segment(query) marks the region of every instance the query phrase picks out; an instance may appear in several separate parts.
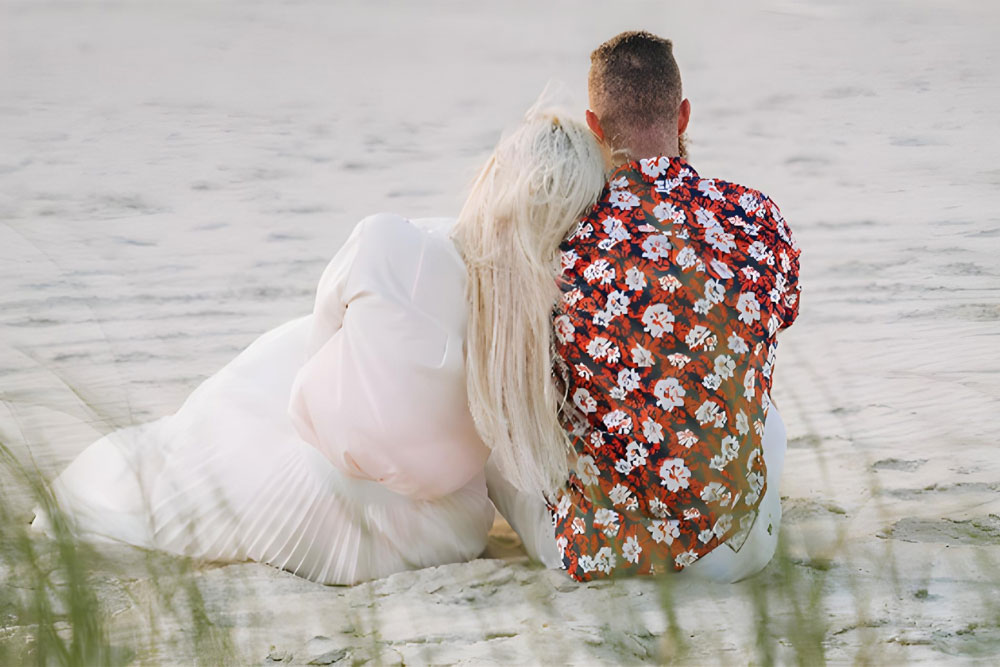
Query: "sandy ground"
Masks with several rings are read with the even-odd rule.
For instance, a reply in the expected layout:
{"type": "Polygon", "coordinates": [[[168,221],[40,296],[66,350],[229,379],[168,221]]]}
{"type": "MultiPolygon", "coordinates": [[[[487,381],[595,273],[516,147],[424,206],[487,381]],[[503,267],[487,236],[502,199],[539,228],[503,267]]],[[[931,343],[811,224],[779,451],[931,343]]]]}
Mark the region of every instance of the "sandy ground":
{"type": "MultiPolygon", "coordinates": [[[[621,29],[642,27],[673,38],[693,108],[691,155],[700,173],[757,186],[778,201],[804,249],[802,317],[782,339],[774,394],[788,425],[790,447],[782,489],[790,571],[772,567],[756,581],[767,590],[793,578],[822,592],[823,645],[831,661],[996,661],[999,655],[1000,469],[996,434],[1000,421],[1000,166],[999,7],[994,3],[780,1],[722,4],[641,2],[458,3],[190,2],[5,2],[0,13],[0,438],[51,477],[100,433],[172,412],[195,386],[265,330],[308,310],[318,274],[359,218],[382,209],[410,216],[455,214],[472,174],[506,125],[513,124],[550,78],[563,81],[582,109],[589,50],[621,29]]],[[[474,562],[403,574],[350,589],[325,588],[255,564],[199,568],[193,575],[215,625],[232,631],[234,658],[244,663],[362,660],[415,663],[644,662],[675,657],[682,639],[691,663],[756,661],[751,584],[722,588],[678,581],[672,592],[679,630],[671,636],[656,585],[647,580],[579,585],[526,564],[508,530],[498,523],[486,557],[474,562]]],[[[124,549],[94,578],[111,615],[112,640],[139,662],[184,664],[193,658],[185,628],[167,624],[151,639],[145,615],[154,596],[143,556],[124,549]]],[[[774,658],[790,662],[799,612],[813,604],[804,594],[771,607],[763,632],[779,638],[774,658]]],[[[6,628],[5,641],[23,640],[25,628],[6,628]]],[[[28,499],[15,497],[16,511],[28,518],[28,499]]]]}

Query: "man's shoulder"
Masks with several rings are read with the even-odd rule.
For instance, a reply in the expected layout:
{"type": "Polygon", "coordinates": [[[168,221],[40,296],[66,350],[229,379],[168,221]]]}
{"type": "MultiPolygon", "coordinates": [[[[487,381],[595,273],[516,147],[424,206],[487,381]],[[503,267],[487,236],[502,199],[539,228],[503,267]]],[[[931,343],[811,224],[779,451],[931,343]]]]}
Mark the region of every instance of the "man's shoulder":
{"type": "Polygon", "coordinates": [[[656,157],[642,159],[624,164],[612,173],[594,207],[583,216],[583,222],[603,220],[607,215],[640,207],[648,214],[657,205],[663,202],[679,207],[702,208],[717,208],[729,205],[741,209],[749,216],[780,215],[777,205],[772,198],[757,188],[720,178],[702,176],[692,165],[679,158],[656,157]]]}
{"type": "Polygon", "coordinates": [[[649,247],[685,247],[687,254],[723,250],[728,253],[738,248],[746,255],[750,245],[784,249],[795,255],[798,251],[797,244],[776,203],[761,190],[725,179],[702,176],[688,163],[678,158],[657,158],[624,164],[612,173],[595,205],[571,229],[561,247],[564,274],[575,266],[586,266],[578,260],[604,259],[611,262],[631,257],[668,256],[649,247]],[[663,241],[663,237],[671,237],[684,242],[663,241]]]}
{"type": "Polygon", "coordinates": [[[732,181],[711,177],[699,177],[697,188],[703,191],[713,186],[737,202],[747,202],[751,207],[755,208],[759,206],[776,207],[776,205],[771,197],[757,188],[732,181]]]}
{"type": "Polygon", "coordinates": [[[713,184],[720,190],[750,195],[763,200],[770,200],[770,197],[760,190],[751,186],[721,178],[708,176],[699,176],[698,181],[699,188],[704,184],[713,184]]]}

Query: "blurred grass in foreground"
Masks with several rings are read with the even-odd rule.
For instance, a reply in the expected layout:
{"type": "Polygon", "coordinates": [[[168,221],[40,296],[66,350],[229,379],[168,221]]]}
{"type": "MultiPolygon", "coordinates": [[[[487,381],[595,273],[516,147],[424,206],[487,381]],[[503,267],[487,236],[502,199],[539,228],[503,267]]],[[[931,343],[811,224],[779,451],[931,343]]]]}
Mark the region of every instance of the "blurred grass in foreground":
{"type": "Polygon", "coordinates": [[[130,664],[138,658],[143,662],[159,663],[158,655],[179,641],[191,644],[191,653],[200,656],[200,663],[214,665],[237,664],[236,654],[226,635],[213,625],[193,573],[195,564],[187,559],[146,552],[141,566],[143,577],[152,583],[153,600],[132,599],[137,608],[145,607],[147,633],[120,644],[110,641],[107,621],[114,612],[102,599],[107,573],[120,572],[120,565],[92,545],[75,538],[70,520],[60,509],[41,474],[17,460],[10,448],[0,441],[0,575],[0,665],[39,665],[106,666],[130,664]],[[53,536],[45,537],[30,527],[29,517],[10,512],[14,494],[32,499],[47,515],[53,536]],[[160,631],[167,616],[174,625],[191,629],[184,637],[170,637],[160,631]]]}
{"type": "MultiPolygon", "coordinates": [[[[240,631],[239,610],[207,603],[202,590],[206,566],[184,558],[133,549],[126,565],[104,550],[75,539],[70,521],[58,508],[44,478],[33,466],[17,458],[8,443],[0,444],[0,665],[228,664],[397,664],[402,662],[398,642],[382,637],[384,603],[376,596],[380,581],[355,587],[363,600],[351,631],[326,642],[328,662],[277,648],[264,655],[249,655],[233,636],[240,631]],[[47,512],[51,522],[53,537],[44,537],[30,528],[31,515],[13,510],[27,498],[47,512]],[[116,619],[126,607],[132,616],[125,625],[116,619]]],[[[727,664],[749,660],[754,664],[824,665],[837,638],[848,632],[860,632],[849,660],[859,664],[883,664],[899,656],[910,640],[887,636],[879,630],[886,625],[885,610],[875,608],[871,590],[847,554],[847,527],[834,523],[825,547],[807,558],[790,547],[784,531],[775,560],[762,574],[727,591],[720,604],[728,613],[720,614],[713,627],[693,626],[686,612],[693,588],[669,575],[637,585],[634,580],[595,582],[590,588],[622,587],[603,597],[637,601],[635,607],[598,609],[599,637],[582,642],[569,657],[526,627],[524,633],[529,652],[537,662],[550,664],[562,655],[575,662],[606,662],[609,649],[625,663],[727,664]],[[666,631],[648,633],[635,595],[653,591],[666,631]],[[849,598],[851,622],[832,622],[834,605],[842,607],[849,598]],[[747,626],[731,634],[728,644],[712,644],[736,625],[747,626]],[[636,628],[624,634],[621,627],[636,628]]],[[[975,554],[975,570],[992,573],[992,581],[980,589],[980,609],[968,609],[967,636],[985,628],[1000,636],[1000,573],[985,548],[975,554]]],[[[567,581],[546,592],[526,589],[525,597],[539,626],[560,625],[559,596],[575,594],[586,586],[567,581]]],[[[897,563],[892,540],[882,540],[880,562],[868,565],[900,600],[908,594],[897,563]]],[[[417,664],[450,661],[430,640],[409,658],[417,664]]],[[[522,569],[516,579],[500,577],[498,586],[517,586],[539,573],[522,565],[506,564],[505,569],[522,569]]],[[[482,618],[484,641],[517,636],[502,629],[491,629],[482,618]]],[[[334,596],[350,590],[302,582],[309,590],[334,596]]],[[[498,645],[481,658],[500,663],[513,661],[498,645]]],[[[244,602],[257,593],[247,589],[222,600],[244,602]]],[[[874,509],[891,522],[887,508],[877,502],[874,509]]],[[[988,640],[980,657],[993,654],[988,640]]],[[[924,587],[912,595],[929,595],[924,587]]],[[[490,597],[488,586],[479,595],[490,597]]]]}

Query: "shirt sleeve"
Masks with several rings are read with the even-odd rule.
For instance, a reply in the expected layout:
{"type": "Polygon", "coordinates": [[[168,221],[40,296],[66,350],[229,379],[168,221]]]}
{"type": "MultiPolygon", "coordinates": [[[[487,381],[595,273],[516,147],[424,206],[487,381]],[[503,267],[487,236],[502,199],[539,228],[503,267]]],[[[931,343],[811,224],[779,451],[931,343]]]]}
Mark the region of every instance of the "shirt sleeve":
{"type": "Polygon", "coordinates": [[[797,318],[799,311],[801,288],[799,282],[800,258],[801,252],[792,232],[776,204],[768,198],[766,202],[770,219],[776,233],[773,249],[777,262],[776,290],[779,289],[778,313],[782,321],[781,330],[792,325],[797,318]]]}

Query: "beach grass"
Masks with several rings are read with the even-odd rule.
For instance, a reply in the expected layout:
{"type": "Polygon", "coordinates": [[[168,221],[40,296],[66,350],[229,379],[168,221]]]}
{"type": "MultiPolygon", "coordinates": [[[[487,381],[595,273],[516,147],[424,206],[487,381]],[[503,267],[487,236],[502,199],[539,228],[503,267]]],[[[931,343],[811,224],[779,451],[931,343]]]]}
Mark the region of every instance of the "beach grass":
{"type": "Polygon", "coordinates": [[[60,508],[42,474],[15,457],[10,447],[0,442],[0,591],[0,665],[41,665],[106,666],[139,663],[155,664],[172,653],[196,656],[200,665],[241,664],[225,630],[216,626],[208,612],[195,575],[199,565],[191,560],[133,549],[132,572],[120,578],[122,562],[75,535],[71,520],[60,508]],[[48,536],[31,529],[30,516],[11,511],[14,496],[31,499],[47,518],[48,536]],[[112,639],[109,622],[125,606],[141,617],[140,631],[112,639]],[[141,578],[146,584],[138,596],[128,590],[127,582],[141,578]],[[185,629],[183,633],[164,631],[164,627],[185,629]]]}
{"type": "MultiPolygon", "coordinates": [[[[121,564],[102,550],[74,538],[71,521],[60,512],[42,475],[16,458],[8,445],[0,446],[5,498],[0,507],[0,664],[76,665],[173,664],[193,660],[199,664],[304,664],[311,655],[273,645],[266,654],[250,655],[233,635],[233,615],[240,611],[207,603],[202,590],[214,565],[148,552],[129,559],[129,574],[121,576],[121,564]],[[32,532],[25,516],[9,511],[11,492],[29,496],[50,517],[51,537],[32,532]],[[121,603],[121,581],[140,581],[142,586],[124,586],[130,599],[121,603]],[[131,614],[131,622],[123,624],[119,617],[131,614]],[[105,584],[117,576],[118,588],[105,584]]],[[[899,655],[900,640],[881,632],[887,621],[873,610],[871,596],[861,578],[843,574],[853,569],[846,555],[846,534],[841,534],[834,549],[814,558],[803,558],[787,540],[781,540],[778,554],[764,573],[732,588],[723,598],[726,611],[711,625],[695,625],[685,612],[696,589],[669,575],[653,579],[566,584],[528,597],[533,619],[539,624],[559,622],[559,598],[580,590],[602,590],[603,597],[625,603],[596,612],[598,632],[573,653],[571,662],[604,662],[618,650],[624,663],[693,664],[750,660],[754,664],[825,665],[831,648],[848,632],[864,633],[850,657],[857,664],[883,664],[899,655]],[[655,594],[662,632],[622,632],[623,623],[640,628],[646,607],[628,605],[645,593],[655,594]],[[737,642],[707,647],[706,640],[727,634],[726,622],[744,627],[737,642]],[[845,596],[852,602],[853,616],[845,626],[843,612],[834,623],[831,605],[842,604],[845,596]]],[[[357,586],[351,631],[327,639],[341,649],[324,654],[345,661],[336,664],[398,664],[407,647],[381,632],[384,625],[395,621],[380,581],[357,586]]],[[[989,626],[1000,627],[1000,605],[995,594],[983,587],[980,609],[969,610],[967,636],[989,626]]],[[[497,662],[518,662],[489,644],[516,634],[493,629],[485,616],[481,622],[486,657],[497,662]]],[[[890,589],[908,595],[888,540],[879,567],[890,589]]],[[[545,574],[536,567],[518,561],[501,564],[517,573],[500,579],[500,586],[516,587],[545,574]]],[[[540,663],[553,660],[553,647],[526,630],[528,656],[540,663]]],[[[418,653],[418,663],[448,662],[450,654],[428,637],[418,653]]],[[[260,591],[247,588],[226,596],[234,606],[244,604],[260,591]]],[[[985,572],[998,571],[987,552],[980,552],[978,567],[985,572]]],[[[307,584],[336,597],[351,589],[307,584]]],[[[490,594],[489,580],[469,584],[487,598],[490,594]]],[[[469,587],[456,589],[451,603],[460,603],[469,587]]],[[[427,591],[450,585],[443,570],[438,584],[427,591]]],[[[911,594],[918,598],[929,594],[922,588],[911,594]]]]}

